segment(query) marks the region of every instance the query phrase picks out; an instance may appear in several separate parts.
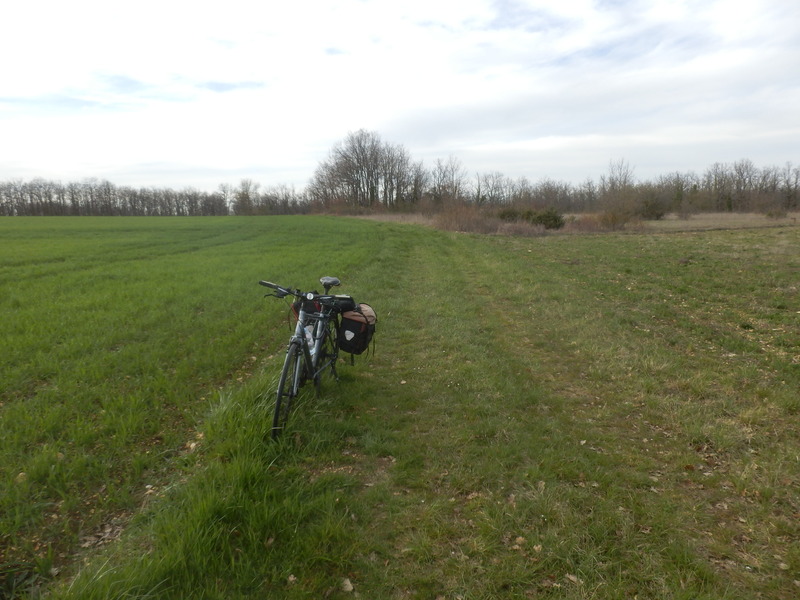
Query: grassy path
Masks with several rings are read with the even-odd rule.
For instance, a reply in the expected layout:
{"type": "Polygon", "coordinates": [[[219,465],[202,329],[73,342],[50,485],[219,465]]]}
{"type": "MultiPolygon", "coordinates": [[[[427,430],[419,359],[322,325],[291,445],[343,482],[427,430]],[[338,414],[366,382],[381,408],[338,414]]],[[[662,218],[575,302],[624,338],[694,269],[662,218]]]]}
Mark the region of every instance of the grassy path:
{"type": "MultiPolygon", "coordinates": [[[[376,355],[342,366],[341,382],[325,386],[322,398],[307,397],[297,409],[289,433],[278,444],[268,443],[271,392],[281,355],[261,360],[253,376],[224,390],[204,418],[196,447],[182,453],[172,465],[187,475],[156,491],[122,537],[55,596],[75,598],[151,597],[258,598],[499,598],[794,598],[800,583],[800,469],[796,428],[800,359],[798,230],[514,239],[445,234],[414,227],[375,224],[369,257],[350,271],[345,283],[379,311],[376,355]]],[[[289,331],[270,316],[274,336],[284,340],[289,331]]]]}

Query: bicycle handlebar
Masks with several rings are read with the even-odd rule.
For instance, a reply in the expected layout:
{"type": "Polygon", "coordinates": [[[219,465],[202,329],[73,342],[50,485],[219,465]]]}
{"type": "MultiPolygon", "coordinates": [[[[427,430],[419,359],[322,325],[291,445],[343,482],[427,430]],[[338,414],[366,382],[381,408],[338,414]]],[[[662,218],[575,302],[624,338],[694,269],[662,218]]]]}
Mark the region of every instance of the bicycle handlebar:
{"type": "MultiPolygon", "coordinates": [[[[296,298],[319,302],[321,304],[342,310],[343,309],[339,304],[340,301],[348,300],[351,304],[353,302],[351,296],[341,296],[324,294],[320,294],[316,292],[302,292],[298,289],[287,288],[267,281],[261,280],[259,284],[269,288],[275,290],[276,294],[268,294],[279,298],[283,298],[289,295],[295,296],[296,298]]],[[[344,310],[349,310],[349,308],[344,308],[344,310]]]]}
{"type": "Polygon", "coordinates": [[[289,295],[293,295],[299,297],[301,296],[301,292],[298,290],[292,290],[267,281],[262,280],[258,282],[261,285],[273,289],[278,293],[274,295],[281,298],[289,295]]]}

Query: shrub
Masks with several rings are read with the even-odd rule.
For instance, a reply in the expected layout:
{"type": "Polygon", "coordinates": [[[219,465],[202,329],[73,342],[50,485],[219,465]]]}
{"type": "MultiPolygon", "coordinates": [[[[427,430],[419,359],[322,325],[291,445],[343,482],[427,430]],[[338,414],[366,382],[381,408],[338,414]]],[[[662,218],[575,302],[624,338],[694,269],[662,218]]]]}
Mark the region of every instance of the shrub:
{"type": "Polygon", "coordinates": [[[667,207],[665,202],[655,196],[646,196],[641,201],[641,203],[637,212],[640,217],[646,220],[660,220],[667,214],[667,207]]]}
{"type": "Polygon", "coordinates": [[[506,222],[524,222],[533,225],[537,225],[541,226],[545,229],[560,229],[564,227],[565,221],[564,216],[554,208],[550,208],[540,211],[529,209],[521,211],[512,207],[506,207],[497,212],[497,217],[506,222]]]}
{"type": "Polygon", "coordinates": [[[530,223],[541,225],[546,229],[559,229],[563,228],[565,224],[565,220],[562,214],[558,212],[555,208],[548,208],[533,215],[531,219],[528,219],[530,223]]]}
{"type": "Polygon", "coordinates": [[[512,207],[504,207],[498,211],[497,216],[502,220],[508,222],[512,222],[520,220],[520,212],[516,209],[512,207]]]}
{"type": "Polygon", "coordinates": [[[776,206],[769,209],[765,212],[766,217],[772,219],[782,219],[788,217],[788,210],[780,206],[776,206]]]}
{"type": "Polygon", "coordinates": [[[599,214],[599,223],[603,229],[615,231],[624,229],[627,224],[634,220],[636,216],[634,212],[617,207],[611,207],[599,214]]]}

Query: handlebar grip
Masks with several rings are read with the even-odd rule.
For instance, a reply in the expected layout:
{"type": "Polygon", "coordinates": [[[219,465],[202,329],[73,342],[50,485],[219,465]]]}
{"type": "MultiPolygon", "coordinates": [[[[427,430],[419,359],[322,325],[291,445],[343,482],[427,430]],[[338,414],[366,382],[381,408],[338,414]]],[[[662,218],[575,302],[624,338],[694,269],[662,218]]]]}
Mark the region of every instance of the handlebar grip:
{"type": "Polygon", "coordinates": [[[258,282],[260,285],[271,288],[276,290],[280,287],[273,283],[266,281],[262,280],[258,282]]]}

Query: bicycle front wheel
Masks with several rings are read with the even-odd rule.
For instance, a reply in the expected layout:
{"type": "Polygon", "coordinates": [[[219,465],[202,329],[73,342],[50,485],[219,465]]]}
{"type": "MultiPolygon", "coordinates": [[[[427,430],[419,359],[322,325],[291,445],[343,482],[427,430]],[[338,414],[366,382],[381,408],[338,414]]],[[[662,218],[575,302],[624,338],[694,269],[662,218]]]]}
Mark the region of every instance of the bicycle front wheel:
{"type": "Polygon", "coordinates": [[[293,341],[289,346],[280,376],[276,398],[272,430],[272,438],[276,439],[285,428],[293,402],[299,391],[303,361],[302,349],[299,343],[293,341]]]}

